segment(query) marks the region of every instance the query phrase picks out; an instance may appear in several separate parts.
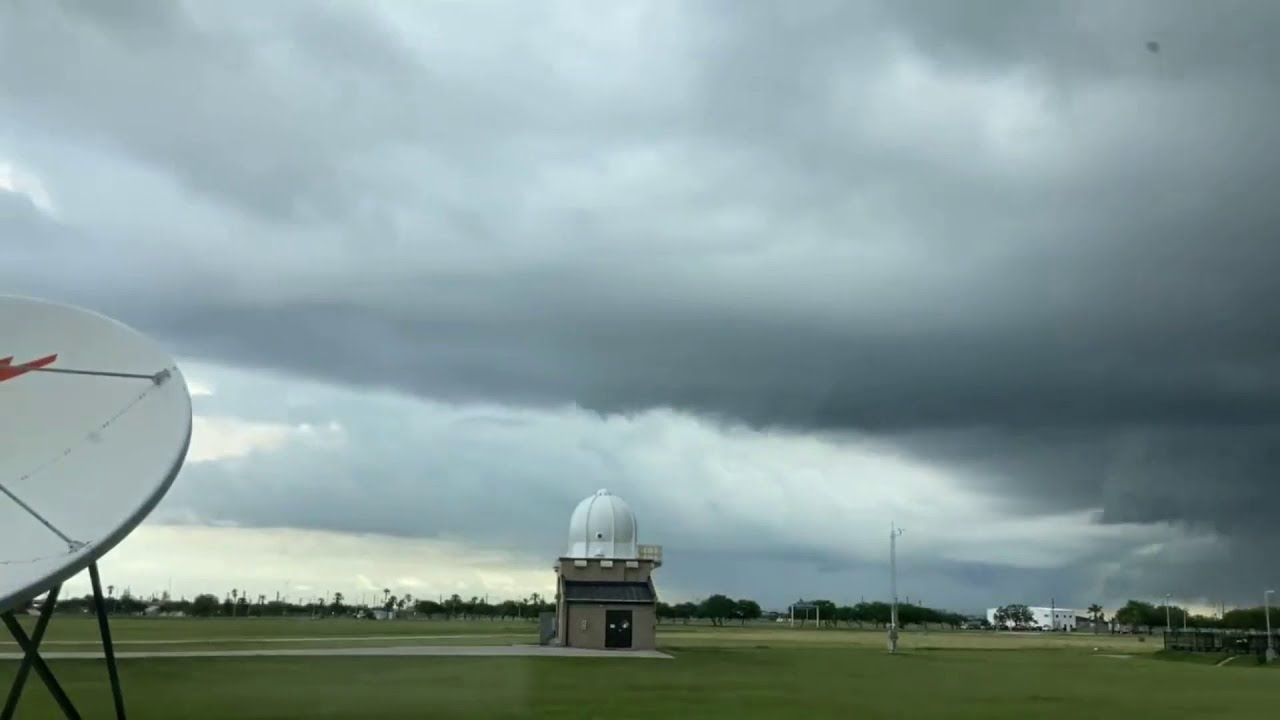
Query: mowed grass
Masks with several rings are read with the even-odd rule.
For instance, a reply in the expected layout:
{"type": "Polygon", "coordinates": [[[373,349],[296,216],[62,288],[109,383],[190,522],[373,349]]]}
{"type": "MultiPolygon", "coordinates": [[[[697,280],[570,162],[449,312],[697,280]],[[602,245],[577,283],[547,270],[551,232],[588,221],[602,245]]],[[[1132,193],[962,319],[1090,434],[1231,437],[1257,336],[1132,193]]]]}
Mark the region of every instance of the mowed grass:
{"type": "MultiPolygon", "coordinates": [[[[339,619],[316,620],[307,618],[217,618],[201,619],[179,618],[126,618],[112,617],[110,624],[113,639],[119,642],[145,643],[150,642],[171,643],[177,641],[239,641],[259,639],[276,639],[347,638],[371,636],[465,635],[516,634],[532,637],[536,631],[534,623],[514,621],[432,621],[428,620],[382,621],[339,619]]],[[[93,618],[86,616],[67,616],[57,615],[50,621],[45,640],[56,642],[99,642],[98,626],[93,618]]],[[[21,617],[22,624],[30,630],[36,624],[33,616],[21,617]]]]}
{"type": "MultiPolygon", "coordinates": [[[[660,642],[676,660],[545,658],[165,658],[120,661],[129,717],[257,720],[295,718],[694,718],[748,720],[756,718],[1223,718],[1270,711],[1280,694],[1280,673],[1258,668],[1248,658],[1224,668],[1155,659],[1159,637],[1028,635],[936,632],[904,634],[900,655],[886,655],[881,632],[848,630],[796,630],[764,626],[713,629],[703,626],[662,626],[660,642]]],[[[532,624],[243,620],[116,620],[112,625],[119,640],[209,639],[211,645],[237,645],[244,638],[332,638],[336,643],[371,636],[474,636],[513,631],[516,643],[532,641],[532,624]]],[[[87,717],[109,716],[110,696],[101,661],[50,661],[87,717]]],[[[34,676],[17,717],[41,720],[58,716],[44,689],[34,676]]],[[[91,621],[56,617],[49,637],[83,641],[94,637],[91,621]]],[[[0,683],[6,683],[17,663],[0,661],[0,683]]]]}
{"type": "MultiPolygon", "coordinates": [[[[280,618],[252,618],[240,619],[112,618],[111,625],[113,640],[119,651],[240,650],[271,648],[304,648],[369,647],[408,645],[506,645],[531,642],[535,635],[535,626],[528,622],[476,621],[402,621],[390,622],[280,618]]],[[[96,621],[90,618],[58,616],[50,623],[44,642],[46,651],[85,651],[101,647],[96,621]]],[[[6,638],[0,641],[0,652],[17,652],[17,646],[6,638]]],[[[35,623],[28,616],[22,623],[30,633],[35,623]]]]}
{"type": "MultiPolygon", "coordinates": [[[[900,635],[899,649],[905,651],[948,650],[987,650],[1072,649],[1108,653],[1143,654],[1152,653],[1162,648],[1160,636],[1106,635],[1053,633],[961,632],[942,630],[925,631],[913,629],[900,635]]],[[[685,647],[712,646],[738,647],[781,642],[790,645],[813,647],[826,646],[886,649],[886,637],[883,630],[831,629],[793,629],[782,626],[749,625],[745,627],[730,625],[715,629],[702,625],[677,625],[663,625],[660,630],[660,643],[685,647]]]]}

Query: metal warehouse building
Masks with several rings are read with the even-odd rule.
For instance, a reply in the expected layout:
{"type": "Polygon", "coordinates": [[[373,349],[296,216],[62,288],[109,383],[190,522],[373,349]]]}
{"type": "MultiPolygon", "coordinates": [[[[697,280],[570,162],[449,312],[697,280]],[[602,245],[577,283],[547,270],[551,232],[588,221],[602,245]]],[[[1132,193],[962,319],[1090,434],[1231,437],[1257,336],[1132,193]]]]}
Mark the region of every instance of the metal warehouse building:
{"type": "MultiPolygon", "coordinates": [[[[1044,630],[1072,631],[1076,630],[1076,619],[1077,611],[1073,609],[1053,607],[1035,606],[1028,607],[1032,615],[1034,624],[1044,630]]],[[[986,612],[987,621],[993,626],[997,624],[995,618],[998,608],[988,608],[986,612]]]]}

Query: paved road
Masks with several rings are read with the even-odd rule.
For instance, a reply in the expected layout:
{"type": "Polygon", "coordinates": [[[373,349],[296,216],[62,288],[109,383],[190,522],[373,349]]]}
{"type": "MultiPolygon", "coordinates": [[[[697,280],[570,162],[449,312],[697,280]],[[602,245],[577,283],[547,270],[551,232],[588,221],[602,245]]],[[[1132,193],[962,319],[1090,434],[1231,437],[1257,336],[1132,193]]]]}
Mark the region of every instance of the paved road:
{"type": "MultiPolygon", "coordinates": [[[[446,656],[484,657],[601,657],[625,659],[673,659],[670,655],[656,651],[614,651],[527,645],[507,646],[413,646],[282,649],[220,650],[196,651],[124,651],[115,653],[118,659],[175,658],[276,657],[329,657],[446,656]]],[[[97,659],[102,657],[102,651],[55,651],[41,654],[45,659],[97,659]]],[[[22,653],[0,653],[0,660],[20,660],[22,653]]]]}

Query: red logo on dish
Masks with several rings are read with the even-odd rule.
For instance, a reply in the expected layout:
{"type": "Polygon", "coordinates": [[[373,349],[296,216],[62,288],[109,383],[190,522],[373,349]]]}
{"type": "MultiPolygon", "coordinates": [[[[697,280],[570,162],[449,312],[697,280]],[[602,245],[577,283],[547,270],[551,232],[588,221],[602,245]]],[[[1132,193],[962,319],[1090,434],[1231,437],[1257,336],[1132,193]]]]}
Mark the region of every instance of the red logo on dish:
{"type": "Polygon", "coordinates": [[[52,364],[57,360],[57,353],[16,365],[12,364],[13,356],[0,358],[0,383],[27,373],[34,369],[42,368],[52,364]]]}

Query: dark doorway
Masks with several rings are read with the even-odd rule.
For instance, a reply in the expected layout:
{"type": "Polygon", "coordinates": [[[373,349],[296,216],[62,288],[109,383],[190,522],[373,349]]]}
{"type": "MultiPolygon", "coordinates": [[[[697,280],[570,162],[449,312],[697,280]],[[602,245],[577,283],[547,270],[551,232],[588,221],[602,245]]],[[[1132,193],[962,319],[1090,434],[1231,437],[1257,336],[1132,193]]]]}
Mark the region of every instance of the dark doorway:
{"type": "Polygon", "coordinates": [[[632,610],[606,610],[605,617],[606,622],[605,635],[605,648],[632,648],[632,610]]]}

